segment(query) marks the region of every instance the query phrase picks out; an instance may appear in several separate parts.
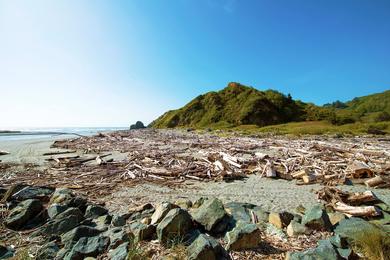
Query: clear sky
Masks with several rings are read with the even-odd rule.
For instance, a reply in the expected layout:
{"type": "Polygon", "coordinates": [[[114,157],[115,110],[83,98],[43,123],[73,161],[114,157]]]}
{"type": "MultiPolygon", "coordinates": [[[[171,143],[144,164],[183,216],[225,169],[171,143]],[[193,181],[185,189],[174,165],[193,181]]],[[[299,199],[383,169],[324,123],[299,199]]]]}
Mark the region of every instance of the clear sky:
{"type": "Polygon", "coordinates": [[[338,99],[344,101],[354,97],[390,89],[390,0],[181,0],[46,0],[0,0],[0,128],[11,126],[126,126],[138,119],[148,123],[167,110],[180,107],[196,96],[207,91],[223,89],[229,81],[239,82],[261,89],[273,88],[301,100],[321,104],[338,99]]]}

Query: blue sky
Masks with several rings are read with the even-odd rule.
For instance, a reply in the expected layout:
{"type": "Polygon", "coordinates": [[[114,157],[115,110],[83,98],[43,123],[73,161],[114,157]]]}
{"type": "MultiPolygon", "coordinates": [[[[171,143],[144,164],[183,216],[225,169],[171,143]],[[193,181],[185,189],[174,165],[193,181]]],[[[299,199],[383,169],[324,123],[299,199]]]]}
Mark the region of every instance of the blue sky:
{"type": "Polygon", "coordinates": [[[207,91],[223,89],[229,81],[240,82],[261,89],[273,88],[301,100],[321,104],[339,99],[345,101],[354,97],[382,91],[390,88],[390,0],[384,0],[222,0],[131,0],[127,1],[77,0],[0,0],[0,128],[12,126],[126,126],[138,119],[147,123],[167,110],[180,107],[196,96],[207,91]]]}

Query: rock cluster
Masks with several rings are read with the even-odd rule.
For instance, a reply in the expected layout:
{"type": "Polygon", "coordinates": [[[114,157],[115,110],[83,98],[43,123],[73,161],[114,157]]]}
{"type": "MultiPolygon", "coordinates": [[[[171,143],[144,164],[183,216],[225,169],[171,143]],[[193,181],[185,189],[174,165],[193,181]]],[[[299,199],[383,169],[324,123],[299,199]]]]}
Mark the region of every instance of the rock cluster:
{"type": "Polygon", "coordinates": [[[130,130],[139,129],[141,129],[146,128],[143,123],[144,122],[138,121],[136,123],[131,125],[130,128],[130,130]]]}
{"type": "MultiPolygon", "coordinates": [[[[317,247],[301,252],[287,253],[286,259],[350,259],[355,253],[349,246],[362,229],[365,233],[378,232],[378,227],[360,218],[330,217],[327,211],[319,204],[305,210],[304,214],[294,214],[287,212],[268,212],[253,204],[232,202],[224,204],[217,198],[202,198],[195,202],[181,200],[177,203],[164,202],[155,206],[147,204],[131,209],[124,215],[111,214],[104,206],[91,203],[85,198],[76,195],[69,189],[53,189],[41,187],[24,186],[12,191],[11,195],[7,197],[6,202],[10,208],[3,222],[7,228],[14,230],[35,229],[30,237],[43,237],[45,241],[34,257],[38,259],[67,259],[71,260],[101,258],[120,260],[128,259],[132,249],[138,242],[148,240],[158,240],[161,245],[168,248],[179,242],[187,247],[186,251],[188,259],[231,259],[229,252],[258,249],[264,241],[264,236],[269,235],[277,236],[282,240],[319,231],[329,231],[335,234],[326,240],[320,240],[317,247]]],[[[16,253],[10,246],[0,245],[0,259],[11,257],[16,253]]]]}

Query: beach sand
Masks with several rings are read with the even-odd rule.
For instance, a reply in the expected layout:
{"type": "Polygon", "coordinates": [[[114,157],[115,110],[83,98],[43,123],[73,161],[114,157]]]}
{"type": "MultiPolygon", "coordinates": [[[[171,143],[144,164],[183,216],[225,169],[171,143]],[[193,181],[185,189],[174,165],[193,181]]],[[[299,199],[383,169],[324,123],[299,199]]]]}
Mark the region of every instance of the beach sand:
{"type": "MultiPolygon", "coordinates": [[[[119,191],[112,194],[106,198],[108,208],[121,212],[126,212],[131,205],[138,205],[142,202],[150,202],[155,203],[165,201],[173,202],[179,198],[190,199],[192,202],[201,197],[216,197],[220,199],[224,202],[241,202],[250,203],[261,206],[266,210],[279,211],[285,210],[293,212],[300,205],[307,207],[314,205],[317,201],[315,192],[325,186],[318,184],[296,186],[295,181],[288,181],[280,179],[276,179],[262,178],[258,175],[250,175],[248,179],[229,182],[208,182],[186,181],[182,187],[172,188],[166,186],[153,184],[144,184],[133,187],[123,188],[119,191]]],[[[390,193],[388,189],[376,189],[372,191],[382,200],[390,205],[390,193]]],[[[361,185],[350,186],[342,185],[336,187],[344,191],[360,192],[368,190],[365,186],[361,185]]]]}
{"type": "MultiPolygon", "coordinates": [[[[163,201],[169,201],[173,202],[180,198],[185,198],[194,201],[201,197],[217,197],[226,202],[232,201],[253,203],[254,204],[263,206],[265,210],[284,210],[295,211],[297,206],[302,205],[306,207],[317,203],[315,192],[323,187],[323,185],[317,184],[296,186],[295,181],[288,181],[280,179],[274,179],[262,178],[258,175],[250,175],[247,179],[230,182],[216,182],[212,181],[208,182],[201,182],[188,180],[177,187],[172,187],[145,182],[131,187],[123,187],[104,198],[100,198],[107,203],[107,207],[115,211],[126,212],[129,207],[148,202],[156,203],[163,201]]],[[[44,168],[49,166],[45,159],[51,156],[43,156],[42,153],[62,150],[57,148],[53,149],[50,147],[56,139],[64,139],[64,136],[59,137],[44,138],[25,140],[16,140],[0,141],[0,150],[10,151],[9,155],[0,156],[0,160],[4,162],[19,163],[32,163],[37,164],[44,168]]],[[[383,189],[374,189],[374,193],[385,202],[390,204],[390,194],[389,190],[383,189]]],[[[368,189],[363,185],[349,186],[343,185],[336,187],[346,191],[364,191],[368,189]]],[[[119,161],[125,159],[128,154],[116,152],[112,152],[113,156],[107,157],[119,161]]],[[[60,156],[82,155],[83,151],[77,151],[77,153],[62,155],[60,156]]]]}
{"type": "MultiPolygon", "coordinates": [[[[52,157],[50,156],[43,156],[43,154],[48,152],[63,151],[67,151],[66,149],[52,148],[51,149],[51,145],[57,140],[62,140],[68,138],[74,138],[74,136],[56,136],[52,137],[46,137],[30,139],[10,140],[0,140],[0,150],[4,150],[10,153],[7,155],[0,156],[0,160],[5,163],[9,163],[24,164],[29,163],[38,165],[44,167],[48,165],[47,161],[45,159],[52,157]]],[[[122,160],[122,159],[126,158],[126,154],[124,154],[117,152],[112,152],[111,156],[106,157],[106,159],[122,160]]],[[[84,151],[78,151],[75,153],[71,153],[64,155],[58,155],[61,156],[67,156],[82,155],[84,151]]],[[[94,154],[88,154],[91,155],[96,155],[94,154]]]]}

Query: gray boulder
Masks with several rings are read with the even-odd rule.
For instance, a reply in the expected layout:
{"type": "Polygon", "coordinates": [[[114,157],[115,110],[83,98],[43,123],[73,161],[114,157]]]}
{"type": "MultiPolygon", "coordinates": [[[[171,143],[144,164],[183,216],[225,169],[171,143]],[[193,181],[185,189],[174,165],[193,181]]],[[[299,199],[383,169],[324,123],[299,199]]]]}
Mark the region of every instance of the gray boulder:
{"type": "Polygon", "coordinates": [[[202,225],[206,231],[213,233],[223,233],[227,226],[228,222],[227,223],[228,216],[221,201],[218,199],[208,199],[193,213],[193,217],[195,221],[202,225]]]}
{"type": "Polygon", "coordinates": [[[239,251],[240,250],[253,249],[258,248],[261,242],[261,232],[255,224],[239,223],[234,229],[226,234],[227,241],[227,245],[226,249],[229,250],[239,251]]]}
{"type": "Polygon", "coordinates": [[[31,220],[35,217],[43,210],[43,206],[41,201],[36,199],[29,199],[19,203],[16,207],[11,210],[4,223],[8,228],[12,229],[17,230],[21,229],[25,225],[31,220]]]}
{"type": "Polygon", "coordinates": [[[109,244],[109,238],[105,237],[97,236],[93,236],[95,237],[84,237],[80,238],[76,244],[73,247],[70,252],[65,255],[64,260],[82,260],[86,257],[96,257],[100,254],[104,252],[107,248],[109,244]]]}
{"type": "Polygon", "coordinates": [[[50,242],[44,245],[38,250],[36,258],[38,260],[50,260],[55,259],[55,258],[57,254],[60,249],[58,245],[54,242],[50,242]]]}
{"type": "Polygon", "coordinates": [[[386,233],[385,229],[381,229],[377,226],[360,218],[351,217],[353,218],[341,220],[339,224],[334,231],[335,235],[339,235],[342,238],[346,239],[349,244],[354,243],[360,241],[355,241],[356,238],[360,236],[361,238],[361,234],[365,234],[369,237],[375,234],[378,238],[383,237],[389,236],[386,233]]]}
{"type": "Polygon", "coordinates": [[[48,206],[47,211],[49,218],[54,218],[54,217],[68,209],[68,206],[66,205],[62,205],[54,203],[55,204],[51,204],[53,205],[48,206]]]}
{"type": "Polygon", "coordinates": [[[240,222],[247,223],[251,223],[251,217],[247,204],[243,203],[234,202],[230,202],[224,205],[225,211],[231,215],[231,220],[233,220],[234,224],[240,222]]]}
{"type": "Polygon", "coordinates": [[[157,226],[157,234],[158,240],[164,244],[168,244],[169,240],[181,238],[185,236],[193,227],[193,223],[191,217],[188,212],[180,208],[176,208],[171,210],[157,226]]]}
{"type": "Polygon", "coordinates": [[[29,199],[39,199],[39,200],[47,202],[52,194],[53,194],[54,190],[53,188],[46,187],[30,186],[26,186],[12,195],[10,200],[23,201],[29,199]]]}
{"type": "Polygon", "coordinates": [[[141,121],[137,121],[134,125],[133,123],[130,127],[130,130],[141,129],[142,129],[146,128],[142,122],[141,121]]]}
{"type": "Polygon", "coordinates": [[[63,212],[58,215],[53,219],[49,221],[43,226],[39,229],[38,233],[48,236],[53,235],[60,235],[69,231],[77,226],[79,226],[81,221],[85,220],[84,219],[80,212],[74,209],[75,208],[71,208],[66,211],[63,212]]]}
{"type": "Polygon", "coordinates": [[[7,259],[13,257],[15,252],[12,248],[4,246],[0,244],[0,259],[7,259]]]}
{"type": "Polygon", "coordinates": [[[92,223],[94,223],[96,228],[102,231],[106,231],[111,223],[112,219],[112,216],[107,214],[108,215],[103,215],[96,218],[92,220],[92,223]]]}
{"type": "Polygon", "coordinates": [[[310,232],[306,226],[294,220],[293,219],[287,227],[287,232],[288,236],[292,237],[304,234],[309,234],[310,232]]]}
{"type": "Polygon", "coordinates": [[[91,237],[96,236],[101,233],[100,230],[96,229],[92,227],[81,225],[69,231],[61,236],[61,241],[64,245],[69,247],[76,243],[80,238],[85,237],[91,237]]]}
{"type": "Polygon", "coordinates": [[[114,215],[112,219],[111,224],[115,227],[120,227],[125,225],[126,224],[126,220],[124,216],[122,215],[114,215]]]}
{"type": "Polygon", "coordinates": [[[139,241],[152,239],[152,238],[156,232],[156,226],[154,225],[148,225],[138,222],[134,222],[136,223],[131,224],[130,228],[135,237],[135,241],[139,241]]]}
{"type": "Polygon", "coordinates": [[[171,209],[178,208],[178,206],[169,202],[163,202],[157,206],[151,218],[151,223],[149,224],[158,224],[167,214],[171,209]]]}
{"type": "Polygon", "coordinates": [[[317,246],[316,248],[307,250],[302,252],[288,253],[286,259],[287,260],[336,260],[338,259],[338,255],[336,251],[330,242],[328,240],[328,243],[323,243],[317,246]]]}
{"type": "Polygon", "coordinates": [[[132,233],[128,233],[124,230],[122,228],[116,227],[114,228],[112,228],[103,233],[102,236],[107,237],[111,240],[110,241],[109,249],[113,249],[117,247],[121,244],[125,242],[129,242],[134,241],[134,236],[132,233]]]}
{"type": "Polygon", "coordinates": [[[105,208],[101,206],[97,205],[90,205],[86,208],[85,217],[86,218],[95,218],[99,217],[108,213],[108,210],[105,208]]]}
{"type": "Polygon", "coordinates": [[[108,258],[112,260],[126,260],[129,253],[128,246],[129,248],[129,242],[127,242],[120,245],[116,248],[112,250],[110,250],[108,254],[108,258]]]}
{"type": "Polygon", "coordinates": [[[68,207],[75,207],[79,208],[82,212],[85,212],[87,200],[84,198],[75,196],[75,195],[71,190],[63,188],[57,188],[51,197],[49,203],[49,207],[54,204],[57,204],[68,207]]]}
{"type": "Polygon", "coordinates": [[[210,260],[225,259],[229,259],[229,255],[228,254],[222,246],[213,238],[204,234],[202,234],[198,236],[196,240],[192,242],[190,246],[187,249],[187,255],[189,260],[210,260]]]}
{"type": "Polygon", "coordinates": [[[192,201],[188,199],[182,198],[177,199],[174,203],[174,204],[178,206],[179,206],[179,207],[184,209],[188,209],[192,207],[192,201]]]}
{"type": "Polygon", "coordinates": [[[336,226],[341,220],[346,219],[346,217],[343,213],[337,212],[332,212],[328,213],[329,220],[332,226],[336,226]]]}
{"type": "Polygon", "coordinates": [[[302,224],[303,224],[312,229],[319,230],[331,230],[332,225],[331,225],[327,212],[325,211],[321,205],[318,204],[308,209],[306,209],[305,214],[302,219],[302,224]]]}

